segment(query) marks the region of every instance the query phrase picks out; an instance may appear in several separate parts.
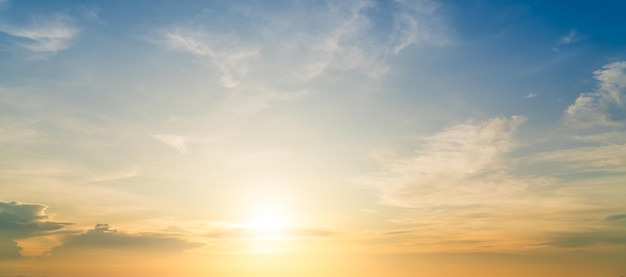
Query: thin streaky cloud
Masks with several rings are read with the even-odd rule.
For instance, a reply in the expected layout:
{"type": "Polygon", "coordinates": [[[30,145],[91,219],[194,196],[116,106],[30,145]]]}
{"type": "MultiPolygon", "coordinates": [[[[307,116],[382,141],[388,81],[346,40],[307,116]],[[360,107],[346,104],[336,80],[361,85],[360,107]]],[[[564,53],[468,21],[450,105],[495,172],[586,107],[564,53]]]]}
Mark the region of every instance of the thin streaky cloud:
{"type": "Polygon", "coordinates": [[[152,135],[152,137],[169,146],[174,148],[180,152],[181,153],[186,153],[188,149],[187,144],[187,143],[189,139],[187,137],[178,135],[168,134],[154,134],[156,135],[152,135]]]}
{"type": "Polygon", "coordinates": [[[72,40],[80,33],[80,29],[74,25],[72,18],[64,14],[57,14],[46,16],[38,16],[34,17],[29,25],[20,26],[4,23],[0,24],[0,31],[16,39],[15,44],[21,48],[34,54],[39,54],[35,57],[48,57],[71,47],[72,40]]]}

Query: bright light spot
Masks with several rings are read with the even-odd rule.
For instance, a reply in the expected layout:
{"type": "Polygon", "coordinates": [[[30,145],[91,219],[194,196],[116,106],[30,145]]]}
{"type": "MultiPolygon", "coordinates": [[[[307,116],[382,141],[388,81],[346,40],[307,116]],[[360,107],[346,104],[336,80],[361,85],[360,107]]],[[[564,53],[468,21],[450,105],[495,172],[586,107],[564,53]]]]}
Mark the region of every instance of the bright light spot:
{"type": "Polygon", "coordinates": [[[286,224],[285,220],[283,217],[277,216],[261,216],[254,218],[249,224],[250,227],[254,229],[264,230],[284,228],[286,224]]]}

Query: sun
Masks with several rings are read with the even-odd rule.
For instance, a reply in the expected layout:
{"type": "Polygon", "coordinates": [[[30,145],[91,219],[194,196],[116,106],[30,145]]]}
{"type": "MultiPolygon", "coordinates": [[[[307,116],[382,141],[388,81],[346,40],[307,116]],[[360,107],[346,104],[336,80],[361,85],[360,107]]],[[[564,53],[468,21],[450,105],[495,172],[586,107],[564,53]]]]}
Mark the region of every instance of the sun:
{"type": "Polygon", "coordinates": [[[262,206],[264,207],[255,209],[249,218],[244,224],[244,227],[248,229],[254,237],[261,238],[280,238],[287,235],[290,223],[287,216],[282,209],[279,209],[275,206],[267,207],[269,206],[262,206]]]}
{"type": "Polygon", "coordinates": [[[258,215],[251,219],[247,225],[252,229],[265,231],[270,230],[282,229],[286,227],[286,219],[284,216],[276,215],[258,215]]]}

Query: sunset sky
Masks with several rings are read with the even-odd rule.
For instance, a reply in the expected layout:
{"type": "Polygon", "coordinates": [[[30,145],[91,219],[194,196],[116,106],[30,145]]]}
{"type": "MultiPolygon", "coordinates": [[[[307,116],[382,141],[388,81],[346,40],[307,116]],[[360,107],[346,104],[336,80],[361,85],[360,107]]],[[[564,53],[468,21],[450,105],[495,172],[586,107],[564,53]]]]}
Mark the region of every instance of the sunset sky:
{"type": "Polygon", "coordinates": [[[214,276],[218,277],[323,276],[327,277],[560,276],[626,276],[626,1],[395,0],[375,1],[171,1],[36,1],[0,0],[0,277],[214,276]]]}

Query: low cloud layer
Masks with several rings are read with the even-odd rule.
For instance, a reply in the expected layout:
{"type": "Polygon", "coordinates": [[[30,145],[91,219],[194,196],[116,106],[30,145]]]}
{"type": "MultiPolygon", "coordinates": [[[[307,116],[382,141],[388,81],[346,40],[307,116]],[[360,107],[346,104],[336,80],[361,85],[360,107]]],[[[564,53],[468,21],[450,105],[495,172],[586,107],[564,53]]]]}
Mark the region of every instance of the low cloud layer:
{"type": "Polygon", "coordinates": [[[179,251],[201,246],[203,244],[190,242],[178,237],[166,234],[152,233],[131,234],[120,232],[112,228],[107,224],[98,224],[92,229],[80,235],[68,238],[64,244],[51,250],[51,255],[61,255],[75,251],[86,250],[105,250],[109,249],[118,250],[164,251],[165,254],[169,251],[179,251]]]}

